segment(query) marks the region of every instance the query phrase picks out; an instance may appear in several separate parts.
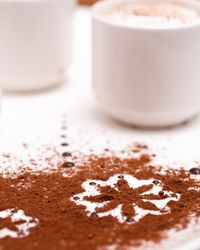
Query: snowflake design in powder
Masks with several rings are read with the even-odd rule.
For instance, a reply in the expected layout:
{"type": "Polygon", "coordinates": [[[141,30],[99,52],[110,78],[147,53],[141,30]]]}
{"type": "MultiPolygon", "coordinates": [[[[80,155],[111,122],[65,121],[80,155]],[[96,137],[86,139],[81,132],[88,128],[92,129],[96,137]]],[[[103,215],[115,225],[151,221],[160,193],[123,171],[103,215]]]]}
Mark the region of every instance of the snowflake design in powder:
{"type": "Polygon", "coordinates": [[[30,229],[35,227],[38,225],[39,221],[38,219],[30,217],[31,216],[26,216],[23,210],[17,210],[12,208],[10,209],[6,209],[2,211],[0,211],[0,220],[3,219],[10,219],[10,223],[7,225],[10,227],[5,227],[1,229],[0,230],[0,239],[7,237],[16,238],[23,238],[29,235],[29,233],[30,229]]]}
{"type": "Polygon", "coordinates": [[[111,177],[106,181],[98,180],[88,180],[83,182],[82,187],[85,191],[81,193],[75,195],[70,199],[78,205],[85,205],[88,216],[95,217],[100,217],[111,216],[117,219],[121,223],[127,222],[128,223],[133,223],[137,222],[143,218],[147,215],[153,215],[158,216],[164,214],[170,213],[170,208],[167,204],[171,201],[178,201],[180,198],[180,194],[177,194],[170,191],[164,191],[161,181],[152,179],[144,180],[138,179],[131,175],[126,174],[124,175],[115,175],[111,177]]]}

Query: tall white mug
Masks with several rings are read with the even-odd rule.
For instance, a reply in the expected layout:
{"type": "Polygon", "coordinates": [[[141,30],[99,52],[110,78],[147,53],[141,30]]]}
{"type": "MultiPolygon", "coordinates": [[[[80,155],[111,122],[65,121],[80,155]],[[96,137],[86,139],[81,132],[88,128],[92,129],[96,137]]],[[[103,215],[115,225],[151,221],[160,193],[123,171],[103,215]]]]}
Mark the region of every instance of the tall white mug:
{"type": "Polygon", "coordinates": [[[64,79],[72,61],[73,22],[74,0],[0,0],[0,84],[2,84],[4,89],[11,91],[28,91],[41,89],[61,83],[64,79]]]}
{"type": "MultiPolygon", "coordinates": [[[[106,1],[101,1],[94,6],[92,13],[93,64],[93,75],[94,93],[100,104],[106,112],[115,118],[126,123],[142,126],[156,126],[154,127],[174,125],[190,118],[199,112],[200,108],[200,23],[170,28],[149,28],[124,25],[108,21],[108,19],[100,13],[118,3],[134,3],[145,2],[144,0],[108,0],[106,1]]],[[[200,2],[191,0],[183,1],[183,3],[194,8],[200,12],[200,2]]],[[[177,2],[172,0],[145,0],[151,4],[165,2],[177,2]]]]}

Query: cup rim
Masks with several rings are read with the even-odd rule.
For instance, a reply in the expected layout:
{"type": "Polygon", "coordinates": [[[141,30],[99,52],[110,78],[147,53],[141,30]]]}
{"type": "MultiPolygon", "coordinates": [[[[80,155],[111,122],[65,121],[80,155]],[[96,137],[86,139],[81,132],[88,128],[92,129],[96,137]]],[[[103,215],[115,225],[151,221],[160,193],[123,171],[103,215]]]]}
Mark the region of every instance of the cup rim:
{"type": "MultiPolygon", "coordinates": [[[[155,27],[157,28],[152,27],[136,26],[126,25],[122,23],[113,22],[108,20],[97,12],[106,6],[109,6],[117,4],[115,3],[134,2],[140,1],[136,0],[102,0],[100,1],[95,3],[92,7],[91,13],[92,19],[97,20],[105,24],[114,28],[120,28],[130,30],[142,31],[161,32],[161,31],[165,32],[180,31],[189,30],[197,28],[200,28],[200,21],[197,23],[193,24],[189,24],[177,27],[166,27],[168,28],[162,27],[155,27]]],[[[200,2],[199,2],[195,0],[184,0],[185,3],[191,4],[195,6],[198,6],[199,10],[199,14],[200,12],[200,2]]],[[[159,2],[176,3],[176,1],[172,0],[152,0],[152,2],[159,2]]],[[[145,2],[149,3],[151,1],[143,0],[144,4],[145,2]]]]}

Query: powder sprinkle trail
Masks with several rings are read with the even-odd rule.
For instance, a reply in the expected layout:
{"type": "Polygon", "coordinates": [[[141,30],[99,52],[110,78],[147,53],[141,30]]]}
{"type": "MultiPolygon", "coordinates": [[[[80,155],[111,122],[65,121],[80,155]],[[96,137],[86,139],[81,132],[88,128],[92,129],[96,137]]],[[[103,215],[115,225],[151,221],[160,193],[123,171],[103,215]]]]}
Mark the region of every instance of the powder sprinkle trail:
{"type": "Polygon", "coordinates": [[[26,234],[21,237],[18,224],[23,225],[27,222],[23,218],[15,224],[14,220],[0,217],[0,231],[8,227],[16,237],[8,236],[0,238],[0,248],[4,250],[31,250],[35,249],[52,250],[68,249],[72,250],[85,249],[107,249],[111,247],[115,249],[131,249],[136,248],[145,242],[151,242],[159,245],[167,236],[167,232],[172,229],[179,231],[187,227],[192,219],[198,222],[200,215],[200,183],[189,171],[172,169],[163,170],[162,166],[152,166],[152,156],[138,146],[129,157],[118,157],[110,152],[106,155],[90,155],[83,160],[79,159],[73,168],[63,168],[62,164],[55,167],[53,171],[39,172],[24,171],[15,176],[0,176],[0,201],[0,211],[22,211],[30,225],[26,234]]]}

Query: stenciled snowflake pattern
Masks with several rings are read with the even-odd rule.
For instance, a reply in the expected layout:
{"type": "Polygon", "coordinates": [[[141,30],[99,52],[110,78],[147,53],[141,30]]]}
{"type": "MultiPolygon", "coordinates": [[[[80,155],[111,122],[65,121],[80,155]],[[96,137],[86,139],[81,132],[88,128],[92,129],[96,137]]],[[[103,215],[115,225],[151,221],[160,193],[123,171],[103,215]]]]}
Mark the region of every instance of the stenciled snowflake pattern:
{"type": "Polygon", "coordinates": [[[6,227],[0,229],[0,239],[7,237],[16,238],[23,238],[28,236],[29,234],[30,229],[35,227],[38,225],[39,221],[37,218],[33,218],[29,216],[25,215],[24,211],[22,210],[17,210],[13,208],[9,209],[7,209],[0,211],[0,219],[5,219],[10,218],[11,223],[14,227],[15,228],[14,230],[10,228],[6,227]]]}
{"type": "Polygon", "coordinates": [[[171,210],[168,204],[171,201],[178,201],[180,198],[180,194],[169,191],[164,190],[162,182],[159,180],[152,179],[144,180],[138,179],[131,175],[126,174],[122,175],[115,175],[111,177],[106,181],[98,180],[87,180],[82,183],[83,192],[75,195],[70,199],[77,204],[75,205],[82,205],[86,207],[86,211],[88,216],[95,217],[102,217],[111,216],[117,219],[121,223],[135,223],[139,221],[147,215],[153,215],[158,216],[164,214],[170,213],[171,210]]]}

